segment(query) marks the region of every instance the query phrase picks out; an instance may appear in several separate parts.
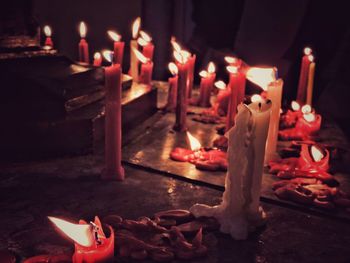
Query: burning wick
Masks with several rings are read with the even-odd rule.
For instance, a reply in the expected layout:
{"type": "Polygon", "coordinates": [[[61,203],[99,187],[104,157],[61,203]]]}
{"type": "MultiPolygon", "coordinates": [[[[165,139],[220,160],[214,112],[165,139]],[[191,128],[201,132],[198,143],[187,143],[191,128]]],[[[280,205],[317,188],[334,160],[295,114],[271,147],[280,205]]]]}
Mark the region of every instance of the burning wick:
{"type": "Polygon", "coordinates": [[[227,89],[226,88],[227,85],[221,80],[217,81],[216,81],[214,85],[216,85],[214,86],[221,90],[227,89]]]}
{"type": "Polygon", "coordinates": [[[301,110],[303,114],[306,114],[311,113],[312,109],[310,105],[306,104],[307,105],[302,106],[301,110]]]}
{"type": "Polygon", "coordinates": [[[109,50],[106,50],[102,52],[103,54],[103,56],[108,62],[113,63],[113,52],[109,50]]]}
{"type": "Polygon", "coordinates": [[[317,146],[313,145],[312,145],[310,149],[312,157],[315,162],[319,162],[323,159],[325,155],[322,153],[321,148],[320,150],[317,146]]]}
{"type": "Polygon", "coordinates": [[[305,47],[304,50],[304,54],[308,56],[311,55],[312,51],[313,50],[309,47],[305,47]]]}
{"type": "Polygon", "coordinates": [[[108,34],[111,39],[115,42],[119,42],[121,39],[121,35],[120,35],[117,33],[111,30],[110,30],[106,32],[108,33],[108,34]]]}
{"type": "Polygon", "coordinates": [[[133,39],[136,39],[138,35],[141,24],[141,18],[139,17],[137,17],[133,23],[132,28],[132,35],[133,39]]]}
{"type": "Polygon", "coordinates": [[[291,107],[293,111],[299,111],[300,109],[300,104],[298,102],[294,101],[291,102],[291,107]]]}
{"type": "Polygon", "coordinates": [[[178,74],[178,69],[175,63],[171,62],[168,64],[168,68],[172,75],[174,76],[178,74]]]}
{"type": "Polygon", "coordinates": [[[255,94],[251,96],[251,101],[252,103],[257,102],[261,102],[259,103],[263,102],[263,99],[262,98],[259,94],[255,94]]]}
{"type": "Polygon", "coordinates": [[[80,35],[81,38],[85,38],[86,37],[87,29],[86,25],[83,21],[82,23],[81,21],[79,29],[80,35]]]}

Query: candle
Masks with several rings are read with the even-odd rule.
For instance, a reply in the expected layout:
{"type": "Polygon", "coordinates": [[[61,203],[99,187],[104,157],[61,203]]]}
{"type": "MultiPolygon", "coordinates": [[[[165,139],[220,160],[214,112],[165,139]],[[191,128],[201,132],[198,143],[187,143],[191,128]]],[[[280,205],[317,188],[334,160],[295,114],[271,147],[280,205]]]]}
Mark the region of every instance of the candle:
{"type": "Polygon", "coordinates": [[[130,67],[129,72],[130,76],[134,79],[132,80],[138,82],[138,77],[139,73],[138,64],[139,62],[136,56],[135,52],[133,52],[134,48],[136,50],[138,49],[138,45],[137,38],[139,31],[141,23],[141,21],[140,17],[137,17],[133,23],[132,28],[132,39],[130,42],[130,67]]]}
{"type": "Polygon", "coordinates": [[[229,101],[230,97],[230,89],[228,89],[226,84],[225,84],[221,79],[214,84],[219,90],[217,97],[217,99],[214,105],[214,113],[220,116],[224,116],[227,114],[229,101]]]}
{"type": "Polygon", "coordinates": [[[53,48],[53,42],[51,36],[52,36],[52,32],[51,28],[47,25],[45,26],[44,27],[44,33],[46,37],[45,43],[44,45],[48,47],[53,48]]]}
{"type": "Polygon", "coordinates": [[[241,67],[242,63],[243,62],[239,59],[235,57],[227,56],[225,56],[224,59],[228,64],[230,66],[241,67]]]}
{"type": "Polygon", "coordinates": [[[315,62],[311,62],[309,66],[309,70],[307,86],[307,98],[306,100],[307,104],[312,105],[313,90],[314,82],[315,66],[315,62]]]}
{"type": "Polygon", "coordinates": [[[317,145],[312,145],[302,144],[301,149],[300,156],[298,159],[298,165],[301,170],[313,170],[327,172],[329,169],[329,161],[330,155],[328,150],[317,145]]]}
{"type": "Polygon", "coordinates": [[[179,131],[184,131],[187,129],[186,120],[188,100],[187,91],[187,83],[188,65],[187,60],[188,62],[188,57],[186,52],[182,52],[174,51],[174,56],[176,60],[178,69],[178,79],[177,100],[176,109],[175,114],[176,112],[176,118],[174,128],[174,130],[179,131]]]}
{"type": "Polygon", "coordinates": [[[94,222],[87,224],[84,220],[80,220],[78,224],[71,223],[67,221],[58,218],[52,217],[48,217],[51,222],[55,225],[57,229],[70,239],[74,241],[75,246],[75,250],[72,259],[73,263],[92,263],[113,262],[114,254],[114,232],[112,227],[108,226],[111,235],[107,238],[103,230],[102,225],[98,217],[96,215],[94,222]]]}
{"type": "Polygon", "coordinates": [[[297,95],[297,99],[296,100],[300,103],[305,103],[306,101],[306,91],[308,78],[309,70],[309,66],[313,59],[313,56],[311,55],[312,51],[312,49],[308,47],[307,46],[304,50],[304,55],[302,59],[298,87],[297,95]]]}
{"type": "Polygon", "coordinates": [[[200,77],[201,75],[200,92],[199,98],[197,104],[197,105],[201,107],[209,107],[211,106],[210,102],[211,92],[212,92],[216,74],[215,73],[215,64],[211,61],[208,65],[207,71],[204,70],[199,73],[200,77]]]}
{"type": "Polygon", "coordinates": [[[121,41],[121,35],[120,35],[113,31],[110,30],[109,29],[108,34],[110,37],[114,42],[114,63],[122,65],[123,60],[124,48],[125,43],[121,41]]]}
{"type": "Polygon", "coordinates": [[[102,57],[100,53],[101,52],[95,52],[94,57],[93,65],[96,66],[101,66],[102,62],[102,57]]]}
{"type": "Polygon", "coordinates": [[[196,217],[206,216],[209,217],[214,217],[220,222],[220,231],[229,234],[235,239],[241,240],[247,238],[249,232],[253,230],[264,222],[266,216],[263,210],[259,205],[260,192],[266,141],[268,132],[270,113],[271,101],[265,102],[256,102],[249,105],[240,104],[238,107],[238,112],[235,126],[227,132],[228,140],[228,170],[225,181],[225,191],[223,195],[223,200],[221,204],[213,207],[200,204],[196,204],[190,208],[191,213],[196,217]]]}
{"type": "Polygon", "coordinates": [[[309,113],[304,113],[298,120],[296,124],[295,128],[300,130],[307,135],[311,135],[317,133],[319,130],[321,126],[321,122],[322,118],[321,115],[317,114],[313,113],[315,112],[311,112],[309,113]]]}
{"type": "Polygon", "coordinates": [[[178,69],[175,63],[171,62],[168,66],[169,70],[173,76],[168,79],[169,88],[168,93],[168,98],[166,108],[168,111],[172,111],[175,109],[176,105],[177,93],[178,73],[178,69]]]}
{"type": "Polygon", "coordinates": [[[189,65],[188,72],[188,98],[190,98],[192,97],[192,93],[194,78],[194,69],[195,67],[196,55],[194,54],[190,56],[188,60],[189,65]]]}
{"type": "Polygon", "coordinates": [[[81,22],[79,27],[80,35],[81,39],[79,43],[79,61],[82,62],[89,63],[89,51],[88,44],[85,38],[86,38],[86,34],[87,30],[86,26],[84,22],[81,22]]]}
{"type": "Polygon", "coordinates": [[[140,37],[138,40],[138,44],[139,44],[143,47],[142,51],[144,56],[148,58],[149,60],[153,60],[154,48],[154,46],[151,41],[152,41],[152,39],[148,34],[141,30],[140,33],[140,37]]]}
{"type": "MultiPolygon", "coordinates": [[[[121,79],[122,77],[120,64],[113,64],[105,68],[105,87],[106,91],[105,108],[105,168],[102,174],[102,179],[119,180],[119,181],[124,180],[124,169],[121,164],[121,149],[122,145],[121,138],[122,130],[121,113],[121,79]]],[[[109,51],[104,51],[103,55],[109,62],[113,62],[113,52],[109,51]]]]}
{"type": "Polygon", "coordinates": [[[140,52],[138,50],[134,49],[133,51],[135,54],[138,60],[142,63],[141,68],[141,72],[139,78],[139,82],[143,84],[150,85],[151,85],[152,76],[153,66],[153,62],[151,61],[140,52]]]}

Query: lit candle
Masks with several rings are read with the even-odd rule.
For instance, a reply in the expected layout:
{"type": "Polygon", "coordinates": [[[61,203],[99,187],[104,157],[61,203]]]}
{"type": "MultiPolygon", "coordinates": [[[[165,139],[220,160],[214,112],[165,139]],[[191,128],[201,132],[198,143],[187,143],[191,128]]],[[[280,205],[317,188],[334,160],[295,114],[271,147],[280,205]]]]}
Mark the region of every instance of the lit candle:
{"type": "Polygon", "coordinates": [[[143,84],[150,85],[151,85],[153,68],[153,62],[142,54],[142,53],[135,49],[133,51],[135,54],[138,60],[142,63],[141,68],[141,72],[139,78],[139,82],[143,84]]]}
{"type": "Polygon", "coordinates": [[[133,23],[132,28],[132,39],[130,42],[130,66],[129,73],[130,75],[133,79],[133,81],[137,82],[139,73],[138,64],[139,62],[135,54],[136,53],[132,51],[135,49],[138,50],[138,44],[137,39],[141,23],[141,21],[140,17],[137,17],[133,23]]]}
{"type": "Polygon", "coordinates": [[[227,114],[229,101],[230,99],[230,89],[228,89],[226,84],[221,80],[218,81],[214,83],[215,87],[219,89],[218,96],[217,94],[217,99],[214,105],[214,111],[217,115],[221,116],[225,116],[227,114]]]}
{"type": "MultiPolygon", "coordinates": [[[[105,68],[105,87],[106,91],[105,108],[105,168],[102,174],[102,179],[119,180],[119,181],[124,180],[124,169],[121,164],[122,155],[121,151],[122,143],[121,139],[122,133],[121,108],[121,80],[122,76],[121,71],[121,64],[113,64],[105,68]]],[[[113,52],[109,51],[105,51],[103,54],[107,61],[112,62],[113,60],[113,52]]]]}
{"type": "Polygon", "coordinates": [[[307,98],[306,100],[307,104],[312,105],[313,91],[314,82],[315,68],[315,63],[312,58],[312,61],[309,66],[309,70],[307,86],[307,98]]]}
{"type": "Polygon", "coordinates": [[[154,46],[151,41],[152,41],[152,39],[149,34],[148,34],[141,30],[140,33],[140,37],[138,41],[138,45],[139,44],[143,47],[142,49],[143,55],[149,59],[149,60],[153,60],[154,48],[154,46]]]}
{"type": "Polygon", "coordinates": [[[94,57],[93,65],[96,66],[101,66],[102,62],[102,57],[100,53],[101,52],[95,52],[94,57]]]}
{"type": "Polygon", "coordinates": [[[80,22],[79,30],[80,34],[80,39],[81,37],[79,44],[79,61],[82,62],[89,63],[89,45],[86,40],[86,30],[87,32],[86,26],[84,22],[80,22]]]}
{"type": "Polygon", "coordinates": [[[306,101],[306,92],[308,77],[309,70],[309,66],[312,60],[313,60],[313,56],[311,55],[312,51],[312,49],[308,47],[307,46],[304,50],[304,55],[302,59],[298,87],[297,95],[297,99],[296,99],[299,103],[304,104],[306,101]]]}
{"type": "Polygon", "coordinates": [[[312,145],[302,144],[301,149],[300,156],[298,159],[298,163],[299,169],[304,170],[311,170],[322,171],[327,172],[329,169],[329,160],[330,156],[328,150],[317,145],[312,145]]]}
{"type": "Polygon", "coordinates": [[[113,262],[114,254],[114,232],[112,227],[108,226],[111,235],[107,238],[103,230],[102,225],[98,217],[96,215],[94,222],[87,224],[84,220],[80,220],[79,224],[75,224],[58,218],[52,217],[48,217],[51,222],[55,225],[57,229],[70,239],[74,241],[75,246],[75,250],[72,259],[73,263],[82,263],[86,262],[90,263],[94,263],[113,262]]]}
{"type": "Polygon", "coordinates": [[[122,65],[123,60],[124,48],[125,43],[121,41],[121,35],[120,35],[113,31],[110,30],[109,29],[108,34],[110,37],[114,42],[114,63],[122,65]]]}
{"type": "Polygon", "coordinates": [[[188,102],[187,87],[187,83],[188,65],[187,60],[188,62],[188,57],[186,52],[179,52],[175,50],[174,53],[174,57],[175,57],[178,70],[178,82],[177,97],[176,114],[176,118],[174,128],[174,130],[179,131],[185,131],[187,128],[186,119],[188,102]]]}
{"type": "Polygon", "coordinates": [[[50,26],[47,25],[43,27],[45,28],[43,29],[46,37],[45,43],[44,45],[48,47],[53,48],[53,42],[51,37],[52,35],[52,31],[50,27],[50,26]]]}
{"type": "Polygon", "coordinates": [[[259,205],[265,150],[265,146],[268,132],[270,113],[271,101],[265,102],[254,102],[247,106],[243,104],[238,105],[238,112],[235,126],[228,131],[228,170],[225,181],[225,190],[222,203],[219,205],[211,207],[206,205],[196,204],[190,208],[191,213],[196,217],[215,217],[220,224],[220,231],[229,234],[235,239],[239,240],[246,239],[249,232],[253,230],[264,222],[266,216],[263,210],[259,205]]]}
{"type": "Polygon", "coordinates": [[[174,110],[176,106],[177,92],[178,73],[178,69],[175,63],[171,62],[168,66],[169,70],[173,76],[168,79],[169,88],[168,93],[168,98],[166,108],[168,111],[172,111],[174,110]]]}
{"type": "Polygon", "coordinates": [[[298,120],[295,127],[296,129],[301,131],[307,135],[311,135],[316,133],[320,130],[322,118],[321,115],[317,114],[313,113],[315,112],[310,112],[308,113],[304,113],[298,120]]]}
{"type": "Polygon", "coordinates": [[[215,73],[215,64],[211,61],[208,65],[207,71],[203,70],[199,74],[201,77],[200,89],[200,93],[198,101],[198,106],[203,107],[209,107],[211,106],[210,102],[211,92],[212,92],[216,74],[215,73]]]}

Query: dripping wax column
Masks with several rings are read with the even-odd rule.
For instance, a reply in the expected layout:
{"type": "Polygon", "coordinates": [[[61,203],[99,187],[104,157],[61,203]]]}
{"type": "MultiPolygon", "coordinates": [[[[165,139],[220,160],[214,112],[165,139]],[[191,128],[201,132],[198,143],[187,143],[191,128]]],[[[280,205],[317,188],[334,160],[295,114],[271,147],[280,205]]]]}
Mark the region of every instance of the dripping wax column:
{"type": "Polygon", "coordinates": [[[228,170],[225,181],[225,190],[222,203],[213,207],[201,204],[193,205],[190,210],[195,217],[207,216],[217,218],[220,224],[220,230],[221,232],[230,234],[233,238],[238,240],[247,239],[249,232],[253,231],[265,222],[266,215],[259,205],[261,183],[265,151],[265,147],[269,123],[271,102],[254,102],[247,106],[243,104],[239,104],[235,126],[227,132],[228,140],[228,170]]]}
{"type": "MultiPolygon", "coordinates": [[[[105,107],[105,168],[102,174],[102,179],[117,180],[119,181],[124,180],[124,169],[121,164],[121,148],[122,144],[121,139],[122,130],[121,113],[121,66],[118,64],[113,64],[105,68],[105,86],[106,90],[105,107]]],[[[113,62],[113,52],[109,51],[105,51],[103,55],[109,62],[113,62]]]]}
{"type": "Polygon", "coordinates": [[[166,105],[165,109],[169,111],[173,111],[175,109],[176,105],[177,93],[178,73],[178,69],[175,63],[171,62],[170,62],[168,66],[169,70],[173,76],[171,77],[169,77],[168,82],[169,86],[168,95],[167,105],[166,105]]]}

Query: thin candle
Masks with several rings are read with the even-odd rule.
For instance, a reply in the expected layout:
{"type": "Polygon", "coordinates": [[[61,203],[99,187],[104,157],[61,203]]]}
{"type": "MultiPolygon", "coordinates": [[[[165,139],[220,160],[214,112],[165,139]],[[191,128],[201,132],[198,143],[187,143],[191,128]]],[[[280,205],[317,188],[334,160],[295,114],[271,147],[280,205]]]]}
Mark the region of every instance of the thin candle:
{"type": "Polygon", "coordinates": [[[86,38],[87,30],[86,24],[83,22],[81,22],[79,27],[79,31],[81,39],[79,43],[79,60],[80,62],[89,63],[89,47],[87,42],[85,38],[86,38]]]}
{"type": "Polygon", "coordinates": [[[51,26],[46,25],[43,30],[46,37],[45,42],[45,44],[44,45],[48,47],[53,48],[53,42],[51,37],[52,35],[52,31],[50,27],[51,26]]]}
{"type": "Polygon", "coordinates": [[[136,18],[132,25],[132,39],[130,42],[130,66],[129,73],[133,79],[133,81],[137,82],[138,81],[139,71],[138,66],[139,62],[135,54],[136,53],[132,51],[135,49],[138,50],[138,44],[137,39],[139,32],[141,24],[141,18],[139,17],[137,18],[136,18]]]}

